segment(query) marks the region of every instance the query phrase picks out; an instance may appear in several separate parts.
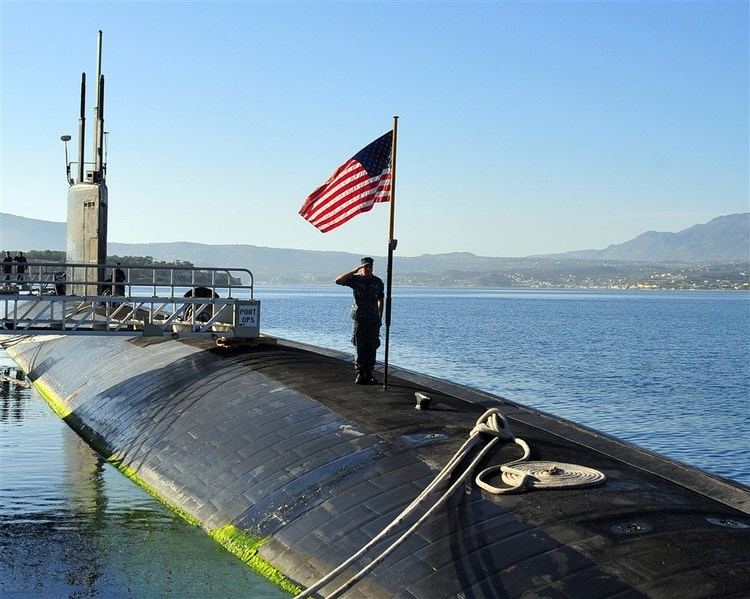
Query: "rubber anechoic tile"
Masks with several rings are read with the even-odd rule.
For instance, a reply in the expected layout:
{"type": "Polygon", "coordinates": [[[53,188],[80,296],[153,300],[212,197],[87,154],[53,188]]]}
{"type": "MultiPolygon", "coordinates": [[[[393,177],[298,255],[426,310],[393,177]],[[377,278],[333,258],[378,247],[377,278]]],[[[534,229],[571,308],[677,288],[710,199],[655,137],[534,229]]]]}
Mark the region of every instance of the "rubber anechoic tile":
{"type": "MultiPolygon", "coordinates": [[[[487,555],[476,555],[464,556],[456,555],[449,564],[408,585],[407,589],[418,597],[476,597],[483,598],[528,596],[529,597],[547,597],[546,591],[551,588],[550,597],[565,597],[564,593],[550,584],[550,580],[529,571],[516,570],[513,566],[506,570],[500,570],[491,560],[483,559],[487,555]],[[508,576],[509,571],[512,575],[508,576]]],[[[589,597],[584,593],[576,597],[589,597]]],[[[618,584],[617,590],[623,590],[618,584]]]]}
{"type": "MultiPolygon", "coordinates": [[[[304,423],[310,418],[331,412],[326,407],[304,395],[296,393],[275,394],[276,401],[268,401],[268,405],[275,408],[278,407],[283,413],[282,419],[286,425],[292,426],[296,423],[304,423]]],[[[261,397],[261,402],[265,399],[261,397]]]]}
{"type": "Polygon", "coordinates": [[[290,477],[286,484],[276,486],[272,491],[260,493],[249,498],[253,499],[257,498],[252,507],[239,519],[243,527],[257,526],[262,522],[266,522],[270,513],[288,522],[303,518],[307,521],[324,523],[331,518],[331,512],[322,509],[318,515],[317,506],[333,495],[335,483],[344,476],[361,478],[366,471],[371,451],[364,450],[329,463],[320,468],[296,477],[290,477]]]}
{"type": "MultiPolygon", "coordinates": [[[[374,536],[363,528],[368,524],[384,517],[362,503],[358,502],[339,513],[325,511],[329,519],[319,515],[319,524],[313,533],[322,539],[327,539],[331,544],[340,540],[357,536],[364,540],[363,544],[370,541],[374,536]]],[[[300,525],[304,522],[305,518],[300,518],[300,525]]],[[[322,511],[319,507],[315,509],[322,511]]]]}
{"type": "Polygon", "coordinates": [[[403,468],[409,468],[418,462],[424,465],[424,462],[417,457],[411,447],[404,446],[400,448],[396,447],[381,459],[376,462],[375,467],[376,471],[387,476],[394,475],[398,476],[399,471],[403,468]]]}
{"type": "MultiPolygon", "coordinates": [[[[396,511],[400,512],[417,497],[432,479],[431,475],[423,475],[421,478],[409,479],[400,478],[398,482],[394,481],[394,487],[384,491],[372,498],[366,500],[365,504],[371,509],[381,514],[387,514],[396,511]]],[[[378,484],[379,489],[384,488],[378,484]]]]}
{"type": "MultiPolygon", "coordinates": [[[[304,537],[311,535],[315,538],[325,538],[329,537],[333,540],[329,526],[332,521],[326,513],[320,510],[311,510],[288,522],[274,535],[285,544],[291,547],[296,547],[298,543],[306,542],[304,537]]],[[[360,503],[350,509],[344,514],[338,515],[339,525],[343,531],[359,530],[359,523],[368,521],[377,517],[377,515],[360,503]]],[[[310,547],[314,548],[315,544],[311,541],[310,547]]]]}
{"type": "Polygon", "coordinates": [[[278,444],[291,448],[297,446],[302,442],[313,437],[311,430],[318,426],[330,423],[330,417],[328,411],[317,410],[306,410],[302,418],[295,418],[288,416],[274,423],[275,427],[284,434],[278,444]]]}
{"type": "Polygon", "coordinates": [[[366,460],[372,457],[377,441],[373,439],[373,446],[353,451],[349,443],[341,442],[325,451],[310,457],[303,462],[303,458],[297,456],[295,461],[294,454],[288,454],[283,447],[279,447],[278,457],[266,461],[253,472],[257,478],[257,484],[248,490],[257,496],[262,497],[301,478],[311,485],[323,483],[332,477],[336,477],[339,472],[350,472],[357,467],[367,467],[366,460]],[[304,463],[304,468],[296,467],[304,463]]]}
{"type": "MultiPolygon", "coordinates": [[[[372,473],[364,469],[360,469],[344,477],[333,481],[325,498],[312,509],[321,510],[330,515],[331,521],[322,528],[326,530],[329,526],[334,533],[339,532],[345,533],[346,529],[342,527],[342,523],[339,518],[348,519],[347,511],[361,505],[367,506],[368,492],[369,498],[377,496],[381,492],[379,488],[369,482],[372,473]]],[[[373,514],[377,514],[372,508],[368,508],[373,514]]]]}
{"type": "MultiPolygon", "coordinates": [[[[289,458],[288,467],[290,474],[299,474],[317,469],[335,461],[341,460],[347,456],[380,444],[380,440],[372,437],[354,439],[350,437],[332,434],[322,435],[312,429],[304,432],[294,438],[284,438],[275,445],[289,458]]],[[[324,432],[330,430],[327,422],[325,426],[320,428],[324,432]]]]}
{"type": "Polygon", "coordinates": [[[491,515],[483,514],[479,517],[462,506],[450,506],[433,514],[416,533],[432,543],[446,542],[450,537],[459,533],[467,535],[479,535],[496,540],[512,537],[535,528],[532,524],[522,521],[512,514],[499,509],[491,515]]]}
{"type": "MultiPolygon", "coordinates": [[[[570,548],[561,547],[520,562],[508,568],[495,572],[485,580],[483,584],[499,581],[512,597],[522,596],[529,591],[553,586],[562,592],[562,581],[566,578],[588,573],[596,577],[599,573],[595,564],[570,548]]],[[[616,592],[621,592],[621,587],[615,584],[616,592]]]]}
{"type": "Polygon", "coordinates": [[[584,597],[594,599],[603,599],[615,596],[619,599],[621,595],[631,597],[644,597],[646,596],[619,579],[598,569],[594,568],[590,570],[583,570],[562,578],[553,586],[561,591],[568,597],[584,597]]]}
{"type": "Polygon", "coordinates": [[[479,557],[490,561],[496,569],[503,569],[527,558],[555,548],[561,544],[533,528],[521,531],[516,534],[497,539],[492,538],[478,532],[465,533],[455,528],[446,536],[429,544],[424,550],[419,552],[418,556],[437,570],[450,567],[458,559],[473,560],[479,557]]]}
{"type": "Polygon", "coordinates": [[[289,397],[286,401],[266,404],[261,411],[254,411],[252,425],[253,429],[259,431],[261,437],[263,432],[270,431],[274,431],[284,429],[290,418],[297,420],[303,421],[310,417],[323,413],[323,408],[318,404],[307,398],[300,396],[289,397]]]}
{"type": "MultiPolygon", "coordinates": [[[[399,594],[398,596],[413,596],[412,592],[406,589],[417,581],[425,579],[434,574],[434,568],[423,561],[413,554],[405,556],[397,550],[376,567],[372,574],[390,588],[402,590],[406,595],[399,594]]],[[[367,559],[371,559],[378,553],[377,548],[367,559]]]]}

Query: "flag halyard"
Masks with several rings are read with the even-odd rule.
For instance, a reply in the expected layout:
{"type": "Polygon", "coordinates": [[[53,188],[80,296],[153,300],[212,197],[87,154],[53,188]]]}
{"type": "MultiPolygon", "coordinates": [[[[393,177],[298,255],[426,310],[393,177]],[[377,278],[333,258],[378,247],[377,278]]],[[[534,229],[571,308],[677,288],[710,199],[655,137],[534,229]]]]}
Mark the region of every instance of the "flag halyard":
{"type": "Polygon", "coordinates": [[[357,215],[371,210],[375,203],[390,201],[391,188],[391,152],[393,132],[389,131],[361,150],[336,170],[327,181],[308,196],[299,211],[300,215],[324,233],[339,227],[357,215]]]}

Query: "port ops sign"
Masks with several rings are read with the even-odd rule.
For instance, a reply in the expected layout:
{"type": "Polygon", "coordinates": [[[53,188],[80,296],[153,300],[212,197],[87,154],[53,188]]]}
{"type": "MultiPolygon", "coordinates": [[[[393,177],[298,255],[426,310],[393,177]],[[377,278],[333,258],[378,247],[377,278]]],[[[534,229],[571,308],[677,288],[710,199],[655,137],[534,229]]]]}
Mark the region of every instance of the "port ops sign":
{"type": "Polygon", "coordinates": [[[239,302],[235,306],[235,335],[239,337],[259,337],[260,307],[260,302],[256,300],[239,302]]]}

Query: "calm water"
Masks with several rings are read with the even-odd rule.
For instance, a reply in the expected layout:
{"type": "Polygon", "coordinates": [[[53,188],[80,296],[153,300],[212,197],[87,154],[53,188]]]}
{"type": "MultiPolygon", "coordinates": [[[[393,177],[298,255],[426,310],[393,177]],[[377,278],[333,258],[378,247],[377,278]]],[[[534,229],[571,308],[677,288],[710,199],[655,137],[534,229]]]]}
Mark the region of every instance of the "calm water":
{"type": "MultiPolygon", "coordinates": [[[[750,484],[750,293],[647,292],[410,290],[395,292],[391,363],[474,386],[580,422],[701,468],[750,484]]],[[[35,391],[0,382],[0,587],[3,596],[106,597],[282,597],[287,596],[256,576],[196,528],[187,525],[100,458],[51,412],[35,391]]],[[[349,352],[349,290],[334,287],[260,289],[263,329],[269,333],[349,352]]],[[[7,354],[0,352],[0,370],[13,365],[7,354]]]]}
{"type": "MultiPolygon", "coordinates": [[[[750,294],[726,292],[645,292],[514,290],[452,290],[404,289],[394,292],[390,363],[476,387],[581,423],[706,470],[750,485],[750,294]]],[[[268,333],[351,352],[348,312],[351,291],[331,285],[325,288],[261,289],[256,296],[262,300],[261,326],[268,333]]]]}
{"type": "MultiPolygon", "coordinates": [[[[256,575],[197,528],[185,523],[103,460],[54,414],[36,392],[8,382],[0,382],[0,597],[149,597],[200,598],[213,597],[276,598],[289,596],[256,575]]],[[[0,371],[4,372],[14,363],[0,350],[0,371]]]]}

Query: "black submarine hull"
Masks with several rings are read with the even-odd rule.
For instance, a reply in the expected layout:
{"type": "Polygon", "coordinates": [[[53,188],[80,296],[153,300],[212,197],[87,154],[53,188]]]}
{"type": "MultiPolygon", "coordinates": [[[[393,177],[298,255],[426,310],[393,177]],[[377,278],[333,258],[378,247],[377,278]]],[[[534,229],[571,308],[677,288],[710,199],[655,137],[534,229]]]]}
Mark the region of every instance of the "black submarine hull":
{"type": "MultiPolygon", "coordinates": [[[[515,432],[532,446],[532,458],[586,465],[606,473],[607,484],[593,488],[537,491],[492,497],[472,483],[460,490],[401,547],[345,596],[354,598],[527,597],[750,597],[750,489],[667,459],[592,430],[486,393],[391,367],[391,389],[351,385],[352,365],[345,354],[286,341],[249,348],[218,348],[208,340],[187,342],[148,338],[46,336],[15,339],[5,347],[57,413],[93,447],[142,486],[290,593],[313,583],[369,541],[424,488],[467,437],[478,415],[490,407],[500,408],[515,432]],[[432,410],[414,410],[414,391],[426,392],[432,399],[432,410]]],[[[519,457],[518,447],[505,443],[492,450],[486,464],[504,463],[519,457]]]]}

